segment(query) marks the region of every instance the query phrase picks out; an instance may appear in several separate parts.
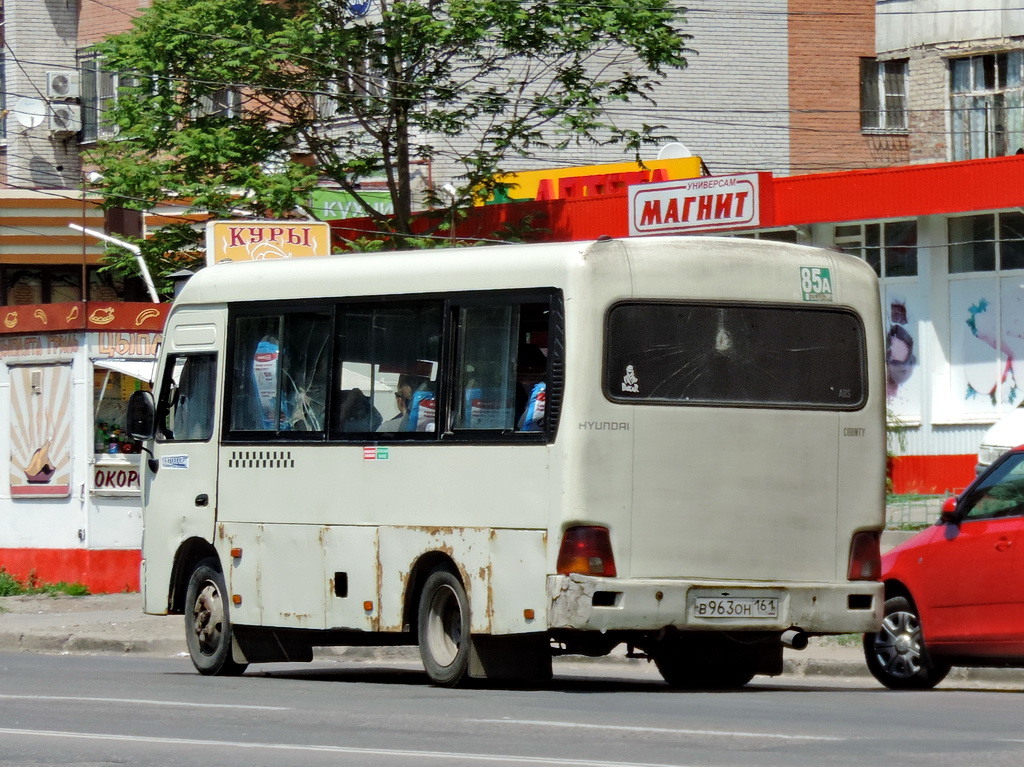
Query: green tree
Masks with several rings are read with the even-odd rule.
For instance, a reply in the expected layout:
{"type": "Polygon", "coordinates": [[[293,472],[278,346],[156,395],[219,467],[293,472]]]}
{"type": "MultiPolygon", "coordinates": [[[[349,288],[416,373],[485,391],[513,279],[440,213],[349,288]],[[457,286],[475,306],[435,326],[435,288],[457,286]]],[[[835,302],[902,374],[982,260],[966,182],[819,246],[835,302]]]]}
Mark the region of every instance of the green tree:
{"type": "Polygon", "coordinates": [[[423,203],[455,207],[466,204],[475,190],[489,190],[509,159],[575,144],[614,144],[637,160],[642,146],[665,139],[662,126],[635,123],[619,128],[609,110],[631,100],[649,100],[655,82],[667,69],[685,67],[688,52],[680,8],[671,0],[373,0],[366,15],[356,15],[354,0],[259,2],[252,0],[155,0],[128,31],[99,44],[105,68],[123,73],[119,97],[109,112],[118,129],[117,139],[100,144],[93,157],[105,176],[100,188],[110,205],[145,209],[172,193],[218,215],[240,207],[259,215],[286,215],[303,204],[316,182],[329,179],[354,196],[383,229],[409,235],[414,211],[423,203]],[[454,193],[415,201],[413,176],[417,162],[458,161],[461,173],[454,193]],[[360,197],[360,182],[385,178],[396,212],[390,221],[360,197]]]}

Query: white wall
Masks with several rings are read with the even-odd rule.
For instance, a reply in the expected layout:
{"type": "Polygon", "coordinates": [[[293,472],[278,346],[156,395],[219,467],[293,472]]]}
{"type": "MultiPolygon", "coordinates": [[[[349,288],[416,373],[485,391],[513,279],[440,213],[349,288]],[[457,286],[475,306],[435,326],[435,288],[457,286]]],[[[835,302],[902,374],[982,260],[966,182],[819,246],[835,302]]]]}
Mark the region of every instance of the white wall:
{"type": "MultiPolygon", "coordinates": [[[[687,44],[697,52],[689,56],[686,70],[670,70],[652,95],[657,105],[640,102],[611,108],[620,118],[620,127],[638,127],[641,123],[660,124],[695,155],[701,156],[714,175],[760,170],[788,176],[790,169],[789,137],[788,0],[732,0],[727,3],[699,0],[687,4],[686,22],[681,30],[693,37],[687,44]]],[[[559,150],[540,150],[535,158],[510,162],[509,166],[519,170],[568,167],[632,160],[619,146],[597,147],[587,145],[559,150]]],[[[460,173],[461,166],[444,160],[444,155],[466,153],[471,142],[457,139],[436,142],[441,151],[431,167],[434,184],[442,183],[460,173]]],[[[659,147],[652,147],[644,158],[655,159],[659,147]]]]}
{"type": "Polygon", "coordinates": [[[879,54],[928,45],[1024,35],[1024,17],[1019,0],[878,0],[876,26],[876,47],[879,54]]]}

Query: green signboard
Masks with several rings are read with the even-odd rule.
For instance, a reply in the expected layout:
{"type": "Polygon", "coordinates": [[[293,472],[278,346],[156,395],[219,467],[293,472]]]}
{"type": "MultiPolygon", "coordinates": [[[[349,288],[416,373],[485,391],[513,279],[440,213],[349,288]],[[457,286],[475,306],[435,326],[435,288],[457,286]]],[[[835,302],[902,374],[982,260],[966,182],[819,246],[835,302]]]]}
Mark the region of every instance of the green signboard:
{"type": "MultiPolygon", "coordinates": [[[[332,220],[365,217],[367,212],[350,193],[333,190],[314,190],[311,194],[311,205],[313,214],[320,220],[332,220]]],[[[361,197],[380,213],[387,214],[393,214],[393,207],[390,194],[384,191],[367,191],[359,193],[361,197]]]]}

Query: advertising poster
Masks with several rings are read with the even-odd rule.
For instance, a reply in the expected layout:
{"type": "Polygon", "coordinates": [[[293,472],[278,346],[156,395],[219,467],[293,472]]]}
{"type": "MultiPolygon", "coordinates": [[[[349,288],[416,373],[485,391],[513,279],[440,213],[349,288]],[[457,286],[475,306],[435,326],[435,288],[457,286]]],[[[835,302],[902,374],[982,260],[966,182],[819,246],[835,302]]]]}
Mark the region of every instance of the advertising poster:
{"type": "Polygon", "coordinates": [[[11,450],[9,472],[10,493],[15,497],[57,498],[70,496],[71,472],[72,409],[72,384],[71,365],[14,366],[10,368],[11,403],[10,420],[10,438],[11,450]]]}
{"type": "Polygon", "coordinates": [[[922,411],[924,376],[921,369],[920,330],[921,311],[924,306],[918,286],[911,284],[890,286],[885,291],[883,310],[885,314],[886,387],[887,405],[891,412],[901,419],[911,421],[921,420],[922,411]]]}
{"type": "Polygon", "coordinates": [[[964,414],[983,414],[997,417],[999,413],[1019,404],[1024,394],[1024,291],[1019,278],[989,278],[950,282],[950,311],[952,383],[951,399],[964,414]]]}

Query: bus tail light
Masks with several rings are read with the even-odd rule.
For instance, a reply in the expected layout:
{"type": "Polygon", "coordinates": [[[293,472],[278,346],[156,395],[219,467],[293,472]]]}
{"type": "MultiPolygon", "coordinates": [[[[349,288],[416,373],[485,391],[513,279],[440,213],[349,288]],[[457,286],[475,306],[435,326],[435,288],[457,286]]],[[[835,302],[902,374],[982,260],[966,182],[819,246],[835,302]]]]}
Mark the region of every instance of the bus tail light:
{"type": "Polygon", "coordinates": [[[557,573],[562,574],[569,574],[573,573],[609,577],[616,577],[616,569],[607,528],[594,526],[580,526],[567,529],[564,533],[557,563],[557,573]]]}
{"type": "Polygon", "coordinates": [[[881,562],[879,532],[858,532],[853,537],[851,545],[848,576],[849,580],[860,580],[877,581],[881,574],[881,562]]]}

